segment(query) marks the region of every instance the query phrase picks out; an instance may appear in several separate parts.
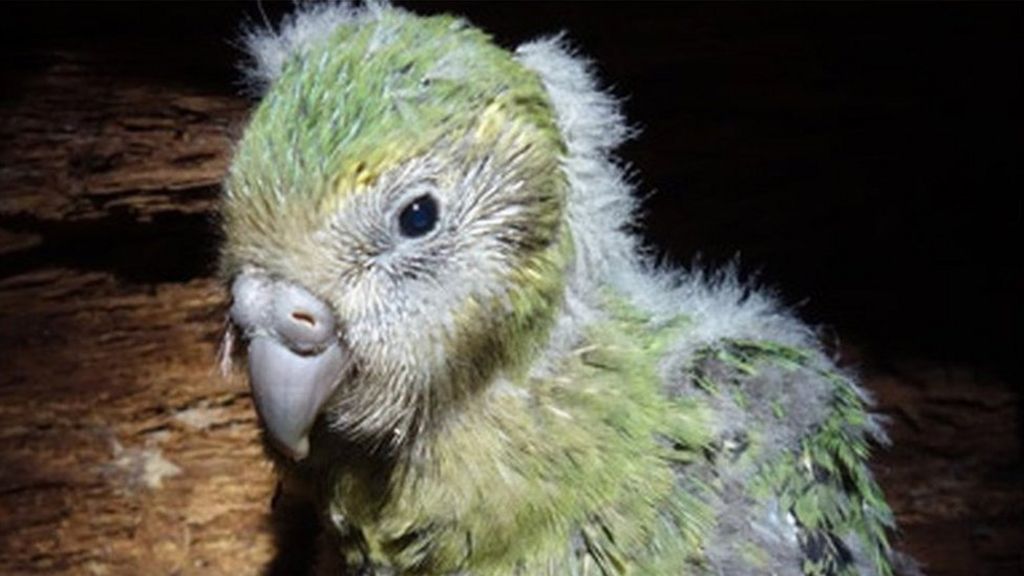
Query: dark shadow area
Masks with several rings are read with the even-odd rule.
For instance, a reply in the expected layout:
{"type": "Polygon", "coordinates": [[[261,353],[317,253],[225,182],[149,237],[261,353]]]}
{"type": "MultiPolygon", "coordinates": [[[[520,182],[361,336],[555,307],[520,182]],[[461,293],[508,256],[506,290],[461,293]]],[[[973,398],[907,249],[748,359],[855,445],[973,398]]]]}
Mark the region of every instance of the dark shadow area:
{"type": "Polygon", "coordinates": [[[69,222],[36,219],[30,216],[0,216],[0,226],[16,232],[26,232],[42,236],[41,242],[34,246],[0,256],[0,280],[31,270],[43,262],[53,266],[85,271],[107,272],[128,283],[154,284],[164,282],[184,282],[202,277],[209,277],[215,273],[219,236],[216,222],[209,214],[158,213],[148,221],[140,221],[127,210],[99,219],[69,222]]]}
{"type": "Polygon", "coordinates": [[[317,552],[316,545],[320,532],[320,519],[312,502],[282,490],[280,485],[273,501],[270,521],[274,535],[276,548],[278,552],[273,561],[263,572],[263,576],[292,576],[312,573],[317,552]]]}

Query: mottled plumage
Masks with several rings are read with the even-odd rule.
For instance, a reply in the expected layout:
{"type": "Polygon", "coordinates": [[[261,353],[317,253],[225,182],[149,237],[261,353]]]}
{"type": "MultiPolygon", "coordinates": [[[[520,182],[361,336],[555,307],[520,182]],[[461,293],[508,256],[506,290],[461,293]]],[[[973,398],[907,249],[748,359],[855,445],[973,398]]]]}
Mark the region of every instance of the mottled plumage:
{"type": "Polygon", "coordinates": [[[615,101],[598,89],[586,65],[557,38],[535,41],[508,53],[471,25],[452,17],[421,18],[388,6],[331,4],[300,10],[277,31],[251,35],[253,87],[263,95],[238,146],[225,187],[223,275],[233,285],[235,330],[249,343],[250,374],[272,452],[281,452],[281,472],[317,500],[333,538],[320,563],[367,574],[891,574],[891,514],[865,463],[871,441],[883,438],[860,390],[823,352],[813,333],[760,292],[744,288],[730,274],[707,275],[655,268],[630,232],[636,202],[612,151],[628,134],[615,101]],[[412,234],[403,219],[414,202],[426,200],[435,208],[412,234]]]}

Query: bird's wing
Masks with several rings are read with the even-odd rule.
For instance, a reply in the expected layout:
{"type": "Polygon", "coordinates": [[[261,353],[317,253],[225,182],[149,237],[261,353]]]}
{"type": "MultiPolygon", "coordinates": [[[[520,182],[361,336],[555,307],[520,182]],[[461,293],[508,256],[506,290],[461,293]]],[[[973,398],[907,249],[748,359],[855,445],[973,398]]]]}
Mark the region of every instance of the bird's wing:
{"type": "Polygon", "coordinates": [[[892,571],[887,531],[893,527],[892,515],[866,463],[872,441],[885,441],[877,421],[867,412],[867,399],[850,376],[838,369],[822,352],[758,339],[722,338],[688,352],[676,394],[708,405],[713,434],[701,460],[677,468],[680,477],[698,477],[710,490],[716,526],[706,540],[709,563],[719,573],[800,573],[816,576],[865,574],[890,575],[892,571]]]}

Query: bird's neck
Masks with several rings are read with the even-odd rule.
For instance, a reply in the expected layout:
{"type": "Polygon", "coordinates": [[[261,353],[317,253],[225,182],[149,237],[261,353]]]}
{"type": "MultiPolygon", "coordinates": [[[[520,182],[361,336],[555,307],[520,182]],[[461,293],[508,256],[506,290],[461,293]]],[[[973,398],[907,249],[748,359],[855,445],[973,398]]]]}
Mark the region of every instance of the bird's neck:
{"type": "Polygon", "coordinates": [[[673,473],[659,458],[656,442],[667,405],[661,395],[657,365],[665,339],[662,331],[647,332],[643,322],[617,318],[612,325],[592,330],[590,336],[558,361],[559,369],[545,377],[525,376],[514,379],[498,375],[490,385],[445,421],[402,451],[382,457],[359,449],[336,455],[322,488],[334,525],[356,552],[373,564],[386,563],[399,569],[427,565],[430,573],[455,572],[468,561],[503,564],[543,549],[543,543],[556,543],[560,548],[544,554],[563,554],[581,526],[596,510],[612,505],[641,516],[654,513],[649,504],[673,490],[673,473]],[[636,454],[650,454],[651,462],[639,462],[636,454]]]}

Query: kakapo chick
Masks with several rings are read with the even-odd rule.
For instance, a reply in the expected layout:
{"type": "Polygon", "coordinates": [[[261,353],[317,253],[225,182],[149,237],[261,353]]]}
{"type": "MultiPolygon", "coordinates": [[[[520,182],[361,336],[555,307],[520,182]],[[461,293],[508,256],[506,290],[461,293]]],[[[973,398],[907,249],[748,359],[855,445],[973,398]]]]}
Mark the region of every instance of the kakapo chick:
{"type": "Polygon", "coordinates": [[[389,6],[331,4],[301,9],[275,31],[252,35],[252,80],[263,96],[235,150],[223,196],[223,274],[232,291],[232,327],[246,353],[252,392],[269,443],[291,485],[305,486],[317,503],[333,542],[321,562],[351,574],[573,575],[578,574],[892,574],[891,514],[865,463],[870,441],[882,435],[857,386],[828,360],[812,332],[763,295],[729,278],[655,269],[629,230],[637,202],[612,152],[628,132],[614,100],[599,90],[586,65],[557,39],[536,40],[508,53],[461,19],[446,16],[423,18],[389,6]]]}

